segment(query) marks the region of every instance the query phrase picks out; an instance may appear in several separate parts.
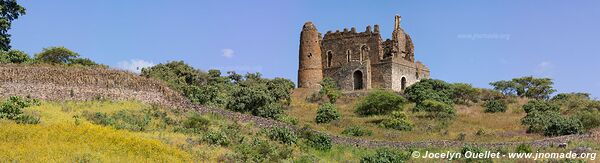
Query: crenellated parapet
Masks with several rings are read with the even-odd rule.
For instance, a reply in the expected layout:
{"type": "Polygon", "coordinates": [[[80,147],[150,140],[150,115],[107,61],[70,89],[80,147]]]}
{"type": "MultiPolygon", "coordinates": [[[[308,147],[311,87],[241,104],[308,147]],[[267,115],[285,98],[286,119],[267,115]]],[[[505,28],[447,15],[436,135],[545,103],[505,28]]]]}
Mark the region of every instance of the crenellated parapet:
{"type": "Polygon", "coordinates": [[[332,31],[327,31],[327,32],[324,37],[323,40],[340,39],[344,38],[361,37],[369,37],[380,36],[379,25],[374,25],[374,30],[372,30],[371,26],[367,26],[363,32],[357,32],[355,27],[351,27],[351,29],[345,28],[341,31],[339,29],[334,32],[332,31]]]}

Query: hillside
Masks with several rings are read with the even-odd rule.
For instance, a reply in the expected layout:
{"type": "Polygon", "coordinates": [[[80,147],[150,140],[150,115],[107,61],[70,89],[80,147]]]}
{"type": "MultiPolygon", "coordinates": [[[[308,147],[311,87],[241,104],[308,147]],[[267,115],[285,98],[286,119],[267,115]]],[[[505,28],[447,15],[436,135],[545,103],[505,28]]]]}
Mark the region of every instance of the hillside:
{"type": "MultiPolygon", "coordinates": [[[[255,137],[269,141],[264,134],[276,126],[288,128],[298,133],[302,132],[304,126],[309,126],[308,131],[327,134],[333,144],[331,150],[323,151],[310,149],[303,138],[295,145],[290,146],[292,153],[285,158],[277,158],[278,153],[272,153],[272,159],[294,160],[299,159],[339,161],[348,160],[356,160],[373,153],[375,149],[382,147],[428,151],[449,150],[456,151],[468,144],[473,144],[490,149],[511,149],[521,144],[528,144],[534,148],[549,151],[559,151],[570,150],[557,148],[557,144],[568,143],[573,147],[588,146],[598,150],[597,138],[586,135],[575,135],[547,138],[534,134],[527,134],[524,127],[517,122],[525,115],[517,105],[522,105],[527,100],[521,99],[505,113],[491,115],[483,113],[480,106],[458,105],[458,117],[446,129],[434,130],[428,120],[419,120],[415,114],[408,113],[408,117],[415,120],[416,130],[408,132],[385,129],[379,127],[371,122],[382,118],[377,116],[365,118],[356,116],[353,111],[353,106],[360,97],[352,96],[344,96],[337,103],[343,119],[329,124],[315,124],[314,119],[318,104],[306,102],[306,97],[315,90],[297,89],[293,91],[290,107],[285,110],[289,116],[298,119],[298,123],[294,125],[274,120],[231,111],[223,109],[191,104],[187,100],[158,81],[118,70],[81,67],[2,65],[0,69],[0,96],[5,97],[16,95],[44,99],[43,105],[26,108],[26,113],[39,116],[41,123],[36,125],[20,124],[4,120],[0,123],[7,129],[0,134],[6,137],[0,141],[8,145],[0,150],[6,152],[0,158],[4,160],[38,161],[42,160],[69,161],[74,159],[97,160],[132,160],[143,159],[157,161],[167,158],[184,162],[191,160],[215,160],[232,159],[232,155],[239,156],[241,148],[248,145],[243,143],[227,146],[211,145],[202,138],[213,131],[222,131],[223,126],[241,125],[242,140],[255,137]],[[209,125],[199,133],[183,132],[179,129],[194,111],[203,114],[209,125]],[[98,122],[92,115],[118,116],[123,112],[128,113],[120,116],[142,115],[150,119],[144,123],[144,130],[132,128],[140,121],[118,120],[114,123],[98,122]],[[352,137],[340,134],[345,128],[356,125],[363,126],[373,131],[373,135],[362,137],[352,137]],[[41,148],[23,148],[31,144],[49,144],[41,148]],[[175,121],[167,120],[162,116],[155,115],[166,115],[175,121]],[[35,152],[50,149],[51,153],[35,152]],[[31,158],[25,154],[32,154],[39,157],[31,158]],[[54,157],[58,155],[68,155],[64,157],[54,157]],[[105,142],[116,142],[111,145],[105,142]],[[464,134],[463,139],[458,138],[464,134]]],[[[284,145],[276,145],[268,148],[283,150],[289,148],[284,145]]]]}

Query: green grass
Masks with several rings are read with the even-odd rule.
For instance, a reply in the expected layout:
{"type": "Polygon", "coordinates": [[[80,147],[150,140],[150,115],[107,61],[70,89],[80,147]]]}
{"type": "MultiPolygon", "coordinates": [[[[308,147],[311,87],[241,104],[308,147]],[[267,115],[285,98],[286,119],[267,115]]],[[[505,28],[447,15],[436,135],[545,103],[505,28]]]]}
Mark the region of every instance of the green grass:
{"type": "Polygon", "coordinates": [[[354,107],[356,103],[360,98],[352,97],[343,97],[339,99],[336,105],[341,115],[341,119],[327,124],[317,124],[314,119],[319,104],[306,102],[305,98],[312,93],[308,90],[304,89],[297,89],[292,96],[292,100],[291,107],[285,112],[290,116],[298,118],[300,126],[308,125],[312,128],[332,134],[340,135],[345,128],[353,126],[362,126],[374,132],[371,136],[360,137],[362,138],[376,140],[399,141],[418,141],[441,140],[456,140],[462,132],[466,135],[465,141],[472,142],[492,142],[523,141],[539,139],[544,137],[536,134],[527,134],[524,126],[520,124],[520,119],[526,115],[519,106],[527,101],[520,98],[516,104],[510,104],[506,113],[484,113],[484,108],[478,105],[470,106],[460,105],[454,106],[457,110],[457,117],[453,120],[446,124],[425,118],[420,118],[418,113],[414,113],[410,111],[414,104],[409,104],[404,106],[404,110],[408,117],[415,125],[412,131],[400,131],[382,128],[373,122],[381,121],[385,116],[369,116],[365,117],[357,115],[354,111],[354,107]],[[476,133],[480,130],[484,131],[482,136],[476,133]]]}

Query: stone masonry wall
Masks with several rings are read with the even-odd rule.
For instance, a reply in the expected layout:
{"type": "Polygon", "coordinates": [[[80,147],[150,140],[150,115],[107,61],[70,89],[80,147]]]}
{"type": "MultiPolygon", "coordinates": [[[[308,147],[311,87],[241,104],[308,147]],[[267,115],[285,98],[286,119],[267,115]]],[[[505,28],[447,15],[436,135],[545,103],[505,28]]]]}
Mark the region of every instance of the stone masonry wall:
{"type": "Polygon", "coordinates": [[[0,65],[0,96],[6,96],[17,95],[52,100],[91,100],[101,98],[107,98],[121,100],[136,100],[147,103],[156,103],[169,106],[176,106],[181,101],[185,99],[176,92],[171,90],[161,82],[124,71],[101,68],[83,67],[77,68],[57,66],[49,66],[37,65],[33,66],[8,64],[6,65],[0,65]]]}

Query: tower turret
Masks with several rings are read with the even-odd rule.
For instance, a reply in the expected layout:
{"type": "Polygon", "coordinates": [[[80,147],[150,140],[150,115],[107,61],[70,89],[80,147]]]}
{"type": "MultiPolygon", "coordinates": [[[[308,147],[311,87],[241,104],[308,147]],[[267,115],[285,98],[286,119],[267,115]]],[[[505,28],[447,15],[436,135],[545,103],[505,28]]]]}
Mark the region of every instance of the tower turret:
{"type": "Polygon", "coordinates": [[[319,83],[323,78],[321,54],[322,54],[320,44],[321,40],[320,35],[316,28],[312,22],[306,22],[303,27],[300,38],[299,59],[298,82],[298,88],[320,88],[319,83]]]}

